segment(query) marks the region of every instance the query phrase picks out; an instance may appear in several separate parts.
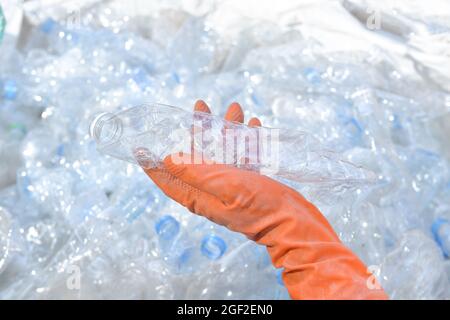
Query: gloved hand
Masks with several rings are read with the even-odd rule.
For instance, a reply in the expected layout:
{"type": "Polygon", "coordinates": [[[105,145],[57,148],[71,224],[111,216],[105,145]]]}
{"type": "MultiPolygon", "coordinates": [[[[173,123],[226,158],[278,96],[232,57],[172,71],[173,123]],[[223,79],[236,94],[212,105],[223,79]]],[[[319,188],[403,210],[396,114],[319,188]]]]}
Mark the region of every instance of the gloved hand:
{"type": "MultiPolygon", "coordinates": [[[[369,276],[365,265],[347,248],[342,244],[330,225],[317,208],[294,190],[276,181],[257,173],[243,170],[228,165],[218,164],[175,164],[170,155],[163,162],[164,168],[144,170],[148,175],[162,190],[165,194],[186,207],[192,212],[201,215],[218,224],[225,226],[231,230],[242,233],[258,243],[266,246],[275,267],[284,267],[283,280],[292,298],[297,299],[387,299],[386,295],[382,289],[374,290],[369,289],[366,283],[369,276]]],[[[230,121],[243,122],[244,116],[241,108],[237,103],[233,103],[226,114],[225,119],[230,121]]],[[[195,111],[210,112],[208,107],[203,101],[198,101],[195,106],[195,111]]],[[[249,123],[252,127],[261,125],[259,119],[253,118],[249,123]]]]}

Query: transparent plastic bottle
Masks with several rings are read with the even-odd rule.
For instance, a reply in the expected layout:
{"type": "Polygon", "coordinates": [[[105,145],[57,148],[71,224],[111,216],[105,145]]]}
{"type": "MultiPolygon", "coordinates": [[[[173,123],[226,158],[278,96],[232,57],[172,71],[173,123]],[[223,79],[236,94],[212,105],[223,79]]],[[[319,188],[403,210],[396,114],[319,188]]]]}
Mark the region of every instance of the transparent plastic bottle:
{"type": "Polygon", "coordinates": [[[90,126],[90,134],[95,140],[99,151],[110,156],[138,164],[145,168],[158,167],[166,156],[175,155],[171,160],[195,164],[208,162],[223,163],[300,183],[330,183],[351,186],[375,182],[375,174],[343,159],[336,153],[326,149],[308,133],[300,131],[261,127],[253,128],[242,124],[226,121],[217,116],[200,112],[189,112],[177,107],[159,104],[144,104],[116,113],[101,113],[94,118],[90,126]]]}

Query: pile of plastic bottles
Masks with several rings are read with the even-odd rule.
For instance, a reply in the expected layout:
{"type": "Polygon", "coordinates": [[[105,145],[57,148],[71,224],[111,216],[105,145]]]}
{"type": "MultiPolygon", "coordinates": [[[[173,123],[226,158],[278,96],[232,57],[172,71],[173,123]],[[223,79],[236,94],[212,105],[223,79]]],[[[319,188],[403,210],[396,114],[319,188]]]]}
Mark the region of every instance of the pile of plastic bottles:
{"type": "MultiPolygon", "coordinates": [[[[344,158],[376,174],[377,179],[372,184],[335,193],[323,186],[293,185],[322,210],[341,238],[374,272],[391,298],[450,298],[450,166],[445,154],[446,135],[437,123],[450,112],[450,94],[438,86],[430,85],[426,71],[418,67],[414,74],[405,74],[382,48],[371,53],[324,52],[314,39],[305,38],[300,31],[260,21],[244,26],[236,38],[224,38],[209,24],[208,15],[194,16],[180,9],[162,10],[150,18],[113,15],[108,3],[85,9],[79,25],[75,26],[49,18],[32,29],[19,45],[0,44],[0,133],[1,137],[0,200],[0,298],[148,298],[285,299],[289,298],[280,276],[281,272],[273,267],[265,248],[189,212],[163,195],[138,166],[100,154],[89,134],[89,123],[98,112],[116,112],[148,101],[168,104],[191,110],[196,99],[202,98],[210,104],[214,113],[223,114],[230,102],[237,101],[243,105],[246,117],[258,116],[265,126],[305,131],[344,158]]],[[[301,152],[302,144],[298,146],[291,153],[301,152]]]]}

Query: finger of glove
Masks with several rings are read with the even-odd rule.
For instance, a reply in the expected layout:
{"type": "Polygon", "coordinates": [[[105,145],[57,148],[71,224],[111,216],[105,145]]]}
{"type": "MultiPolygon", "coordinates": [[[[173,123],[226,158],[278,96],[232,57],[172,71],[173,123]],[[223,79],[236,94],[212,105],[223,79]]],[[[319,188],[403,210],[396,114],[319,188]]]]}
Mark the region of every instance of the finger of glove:
{"type": "Polygon", "coordinates": [[[194,111],[198,112],[211,113],[211,111],[208,105],[202,100],[197,100],[195,103],[194,107],[194,111]]]}
{"type": "Polygon", "coordinates": [[[248,123],[248,126],[253,127],[258,127],[262,126],[262,124],[260,120],[258,118],[254,117],[250,119],[248,123]]]}
{"type": "Polygon", "coordinates": [[[233,164],[238,164],[237,153],[237,146],[235,142],[234,134],[233,130],[239,130],[238,125],[243,123],[244,119],[244,114],[241,107],[238,103],[234,102],[230,104],[224,118],[225,122],[222,130],[224,151],[228,160],[230,158],[233,164]]]}

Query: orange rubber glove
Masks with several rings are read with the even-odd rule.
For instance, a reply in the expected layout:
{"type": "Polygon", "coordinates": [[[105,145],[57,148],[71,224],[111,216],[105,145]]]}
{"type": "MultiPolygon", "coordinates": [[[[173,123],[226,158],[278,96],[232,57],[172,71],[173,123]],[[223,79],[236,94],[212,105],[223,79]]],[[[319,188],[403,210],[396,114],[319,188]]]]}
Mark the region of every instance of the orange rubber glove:
{"type": "MultiPolygon", "coordinates": [[[[293,189],[258,173],[242,170],[229,165],[217,164],[175,164],[169,155],[163,162],[164,168],[144,170],[148,175],[162,190],[165,194],[193,212],[202,216],[233,231],[240,232],[258,243],[266,246],[275,267],[284,267],[283,280],[292,299],[388,299],[382,289],[369,289],[366,283],[370,275],[361,260],[342,244],[328,222],[315,206],[309,202],[293,189]]],[[[224,119],[231,121],[243,122],[244,117],[241,107],[236,103],[232,103],[224,119]]],[[[198,101],[195,106],[195,111],[210,112],[208,107],[203,101],[198,101]]],[[[253,118],[248,124],[252,126],[261,125],[259,119],[253,118]]]]}

